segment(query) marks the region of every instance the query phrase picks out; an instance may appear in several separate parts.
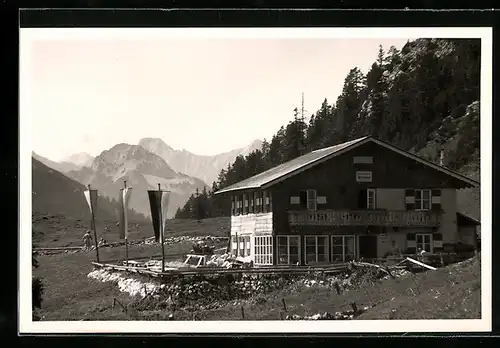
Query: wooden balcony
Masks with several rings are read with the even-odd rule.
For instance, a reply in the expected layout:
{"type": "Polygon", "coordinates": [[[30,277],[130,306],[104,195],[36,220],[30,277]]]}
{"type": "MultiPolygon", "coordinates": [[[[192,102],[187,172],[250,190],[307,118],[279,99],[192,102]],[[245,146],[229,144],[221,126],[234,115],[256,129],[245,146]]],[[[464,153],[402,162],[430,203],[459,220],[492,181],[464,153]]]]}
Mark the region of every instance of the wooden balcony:
{"type": "Polygon", "coordinates": [[[432,211],[396,211],[374,210],[361,210],[357,211],[347,210],[343,211],[335,210],[319,210],[317,211],[288,211],[288,218],[290,225],[295,226],[375,226],[398,227],[436,227],[440,225],[441,213],[432,211]]]}

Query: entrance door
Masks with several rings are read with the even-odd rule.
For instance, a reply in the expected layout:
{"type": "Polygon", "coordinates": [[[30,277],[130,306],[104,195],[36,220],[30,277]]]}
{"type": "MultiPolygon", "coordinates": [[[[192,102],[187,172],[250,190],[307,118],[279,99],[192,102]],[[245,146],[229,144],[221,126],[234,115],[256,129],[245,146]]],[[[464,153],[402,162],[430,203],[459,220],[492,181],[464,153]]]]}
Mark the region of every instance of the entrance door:
{"type": "Polygon", "coordinates": [[[369,235],[371,236],[359,236],[359,257],[362,258],[377,258],[377,236],[373,236],[369,235]]]}

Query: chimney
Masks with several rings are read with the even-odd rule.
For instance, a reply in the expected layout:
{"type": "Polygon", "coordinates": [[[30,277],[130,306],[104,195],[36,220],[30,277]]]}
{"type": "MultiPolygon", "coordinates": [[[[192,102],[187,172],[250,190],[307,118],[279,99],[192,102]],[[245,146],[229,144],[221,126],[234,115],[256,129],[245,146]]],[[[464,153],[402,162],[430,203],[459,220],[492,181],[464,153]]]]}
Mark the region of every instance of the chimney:
{"type": "Polygon", "coordinates": [[[444,150],[441,149],[440,154],[440,163],[439,161],[440,166],[444,166],[444,150]]]}

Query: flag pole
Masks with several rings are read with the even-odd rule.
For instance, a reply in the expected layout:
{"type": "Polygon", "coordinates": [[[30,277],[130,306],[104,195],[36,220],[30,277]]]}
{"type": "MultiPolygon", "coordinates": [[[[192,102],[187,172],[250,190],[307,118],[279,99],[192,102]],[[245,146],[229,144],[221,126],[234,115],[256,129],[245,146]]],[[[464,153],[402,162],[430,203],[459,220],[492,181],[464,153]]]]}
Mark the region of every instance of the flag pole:
{"type": "MultiPolygon", "coordinates": [[[[122,227],[125,233],[125,243],[126,261],[126,265],[127,267],[129,263],[128,260],[129,260],[128,253],[128,243],[127,228],[125,219],[123,219],[124,226],[122,227]]],[[[126,213],[125,201],[123,195],[122,193],[123,209],[124,209],[123,214],[127,214],[126,213]]],[[[124,181],[124,187],[126,190],[127,186],[126,181],[124,181]]]]}
{"type": "Polygon", "coordinates": [[[158,183],[158,187],[160,200],[159,205],[160,225],[160,238],[162,254],[162,273],[164,272],[165,268],[165,264],[164,245],[164,235],[163,226],[162,207],[162,196],[161,185],[162,184],[158,183]]]}
{"type": "Polygon", "coordinates": [[[98,243],[96,230],[95,221],[94,207],[93,207],[91,190],[90,183],[88,186],[89,194],[89,198],[91,210],[91,228],[92,226],[95,241],[96,253],[96,258],[98,264],[100,262],[99,253],[98,243]]]}

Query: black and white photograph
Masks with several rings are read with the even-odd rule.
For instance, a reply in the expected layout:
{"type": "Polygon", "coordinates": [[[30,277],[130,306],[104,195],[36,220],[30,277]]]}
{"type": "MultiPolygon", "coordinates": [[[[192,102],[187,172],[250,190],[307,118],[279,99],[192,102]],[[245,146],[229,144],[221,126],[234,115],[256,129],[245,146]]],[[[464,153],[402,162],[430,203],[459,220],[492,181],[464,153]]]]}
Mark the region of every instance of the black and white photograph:
{"type": "Polygon", "coordinates": [[[62,333],[311,332],[462,332],[491,330],[492,44],[492,28],[447,28],[32,28],[20,29],[20,269],[19,332],[62,333]]]}

